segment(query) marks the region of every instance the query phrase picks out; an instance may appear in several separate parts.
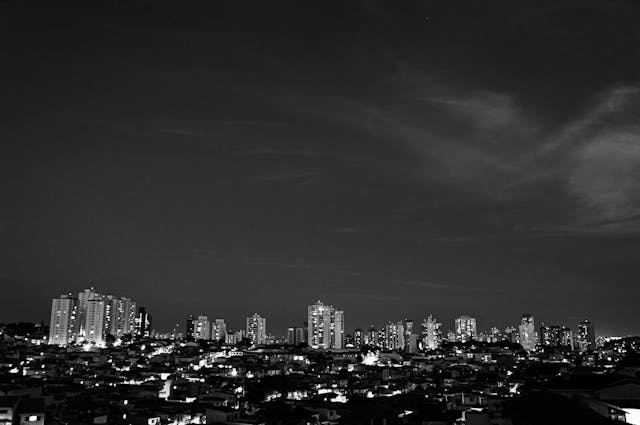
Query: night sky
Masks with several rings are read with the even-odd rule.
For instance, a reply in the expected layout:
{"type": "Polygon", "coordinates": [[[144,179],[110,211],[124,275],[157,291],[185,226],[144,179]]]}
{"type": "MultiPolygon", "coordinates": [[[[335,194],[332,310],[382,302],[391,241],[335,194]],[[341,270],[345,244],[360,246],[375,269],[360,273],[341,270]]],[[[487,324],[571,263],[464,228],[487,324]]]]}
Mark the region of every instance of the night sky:
{"type": "Polygon", "coordinates": [[[130,296],[151,311],[156,328],[169,329],[192,313],[224,318],[236,330],[254,310],[266,316],[268,331],[279,334],[305,320],[307,305],[319,298],[345,310],[346,329],[410,317],[418,322],[431,312],[449,329],[456,314],[477,315],[479,329],[518,323],[521,313],[532,312],[538,321],[575,326],[580,319],[591,318],[599,335],[640,333],[640,3],[636,1],[276,1],[121,1],[106,2],[6,1],[0,3],[1,86],[0,167],[0,321],[49,320],[51,297],[88,287],[90,281],[103,292],[130,296]]]}

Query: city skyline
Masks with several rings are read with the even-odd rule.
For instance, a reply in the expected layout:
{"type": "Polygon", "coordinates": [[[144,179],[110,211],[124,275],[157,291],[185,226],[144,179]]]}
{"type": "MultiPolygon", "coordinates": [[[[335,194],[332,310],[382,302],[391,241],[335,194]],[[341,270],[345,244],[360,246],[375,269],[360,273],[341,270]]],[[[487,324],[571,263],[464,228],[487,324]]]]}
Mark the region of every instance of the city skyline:
{"type": "MultiPolygon", "coordinates": [[[[477,341],[498,342],[497,337],[510,339],[521,344],[525,350],[530,351],[536,347],[570,342],[571,347],[575,344],[582,350],[590,349],[597,339],[593,322],[587,318],[581,319],[574,327],[565,322],[551,324],[542,320],[536,328],[534,316],[530,313],[522,313],[519,326],[504,325],[502,333],[493,323],[484,327],[478,326],[476,317],[465,314],[456,316],[450,328],[431,313],[422,318],[414,328],[414,320],[406,317],[400,321],[387,320],[379,329],[371,320],[368,326],[346,326],[344,311],[318,300],[307,306],[307,320],[288,326],[284,331],[269,332],[266,325],[267,317],[255,313],[245,316],[246,327],[228,327],[227,318],[217,317],[212,320],[205,314],[196,315],[186,314],[183,328],[179,322],[170,329],[152,329],[156,332],[179,335],[196,340],[210,340],[235,343],[245,338],[258,345],[267,343],[268,337],[283,338],[288,341],[304,341],[313,349],[340,349],[346,347],[346,337],[377,341],[382,338],[386,347],[404,348],[413,343],[422,342],[423,348],[434,349],[442,340],[451,339],[461,342],[477,341]],[[417,341],[411,341],[411,335],[418,335],[417,341]]],[[[109,335],[119,339],[124,335],[150,335],[150,314],[145,306],[136,311],[136,303],[127,297],[99,293],[92,287],[79,292],[77,298],[70,292],[53,299],[51,305],[49,342],[61,345],[76,341],[103,344],[109,335]],[[139,329],[140,323],[146,321],[147,330],[139,329]]],[[[599,337],[620,336],[625,335],[604,335],[600,333],[599,337]]]]}

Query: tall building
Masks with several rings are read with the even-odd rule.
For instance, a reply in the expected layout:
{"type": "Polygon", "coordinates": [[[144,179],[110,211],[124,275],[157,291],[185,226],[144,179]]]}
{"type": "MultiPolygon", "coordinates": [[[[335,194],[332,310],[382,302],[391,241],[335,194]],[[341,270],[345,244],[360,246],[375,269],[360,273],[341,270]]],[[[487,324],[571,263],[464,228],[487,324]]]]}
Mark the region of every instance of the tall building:
{"type": "Polygon", "coordinates": [[[311,348],[316,349],[338,349],[343,348],[344,340],[344,315],[343,311],[337,309],[332,306],[323,304],[320,300],[308,307],[308,343],[311,348]]]}
{"type": "Polygon", "coordinates": [[[365,344],[368,345],[374,346],[378,346],[378,332],[375,326],[371,325],[368,331],[366,332],[365,337],[365,344]]]}
{"type": "Polygon", "coordinates": [[[211,324],[207,316],[201,315],[197,319],[194,323],[193,336],[195,340],[207,340],[211,339],[211,324]]]}
{"type": "Polygon", "coordinates": [[[104,344],[107,331],[107,303],[104,299],[98,298],[93,298],[88,300],[87,300],[85,313],[84,330],[84,334],[82,337],[85,341],[96,344],[104,344]]]}
{"type": "Polygon", "coordinates": [[[195,320],[196,320],[193,315],[189,315],[186,320],[185,333],[185,339],[190,340],[194,339],[194,332],[195,320]]]}
{"type": "Polygon", "coordinates": [[[65,346],[76,341],[80,327],[79,310],[79,304],[77,299],[70,294],[58,297],[52,300],[49,336],[49,344],[63,346],[65,346]]]}
{"type": "Polygon", "coordinates": [[[493,327],[489,330],[487,338],[487,342],[491,343],[495,343],[500,341],[502,340],[502,336],[498,328],[497,327],[493,327]]]}
{"type": "Polygon", "coordinates": [[[87,289],[86,289],[78,294],[79,310],[79,321],[80,325],[79,334],[79,339],[84,338],[86,333],[85,329],[86,319],[86,313],[89,300],[101,299],[102,295],[96,293],[95,289],[92,287],[87,289]]]}
{"type": "Polygon", "coordinates": [[[266,319],[255,312],[252,316],[247,317],[246,322],[246,328],[247,336],[251,341],[252,343],[257,345],[266,343],[266,319]]]}
{"type": "Polygon", "coordinates": [[[136,318],[136,327],[134,333],[138,338],[149,338],[151,335],[151,316],[148,312],[145,307],[140,307],[138,310],[138,314],[136,318]]]}
{"type": "Polygon", "coordinates": [[[563,326],[562,326],[560,330],[560,337],[561,345],[565,347],[567,347],[572,351],[574,351],[574,342],[573,333],[571,329],[567,327],[563,326]]]}
{"type": "MultiPolygon", "coordinates": [[[[409,352],[410,345],[412,340],[410,336],[415,334],[414,329],[414,325],[413,320],[407,319],[405,319],[404,324],[404,351],[409,352]]],[[[417,338],[416,340],[416,347],[417,345],[417,338]]]]}
{"type": "Polygon", "coordinates": [[[216,319],[212,324],[212,332],[211,330],[213,340],[218,341],[225,340],[227,329],[226,324],[224,319],[216,319]]]}
{"type": "Polygon", "coordinates": [[[594,326],[592,322],[588,320],[584,320],[579,323],[577,330],[576,337],[577,347],[580,352],[596,349],[596,338],[595,333],[594,326]]]}
{"type": "Polygon", "coordinates": [[[566,345],[563,336],[563,330],[564,328],[557,325],[553,325],[547,326],[544,323],[540,325],[539,336],[540,344],[544,347],[558,347],[566,345]]]}
{"type": "Polygon", "coordinates": [[[537,341],[536,340],[535,328],[535,324],[533,315],[529,314],[523,314],[521,320],[519,327],[519,331],[520,343],[525,351],[531,351],[535,349],[537,341]]]}
{"type": "Polygon", "coordinates": [[[441,333],[440,329],[441,325],[432,315],[428,315],[428,317],[424,320],[422,324],[423,346],[425,349],[432,350],[439,348],[441,339],[441,333]]]}
{"type": "Polygon", "coordinates": [[[362,348],[365,344],[365,332],[360,328],[358,328],[354,330],[353,337],[353,341],[354,347],[358,348],[362,348]]]}
{"type": "Polygon", "coordinates": [[[384,348],[391,350],[405,350],[405,336],[404,321],[398,321],[396,322],[389,322],[385,327],[385,341],[384,348]]]}
{"type": "Polygon", "coordinates": [[[519,335],[518,331],[515,327],[511,326],[507,326],[504,331],[504,333],[505,339],[511,343],[519,343],[519,335]]]}
{"type": "Polygon", "coordinates": [[[117,297],[109,296],[109,302],[107,306],[107,313],[108,333],[109,333],[117,338],[123,337],[121,336],[134,333],[136,314],[136,303],[128,297],[117,297]]]}
{"type": "Polygon", "coordinates": [[[464,315],[458,317],[455,321],[455,330],[456,340],[460,342],[465,342],[475,340],[477,340],[477,323],[476,318],[464,315]]]}
{"type": "Polygon", "coordinates": [[[289,327],[287,331],[287,344],[292,345],[297,345],[305,342],[305,329],[302,327],[289,327]]]}

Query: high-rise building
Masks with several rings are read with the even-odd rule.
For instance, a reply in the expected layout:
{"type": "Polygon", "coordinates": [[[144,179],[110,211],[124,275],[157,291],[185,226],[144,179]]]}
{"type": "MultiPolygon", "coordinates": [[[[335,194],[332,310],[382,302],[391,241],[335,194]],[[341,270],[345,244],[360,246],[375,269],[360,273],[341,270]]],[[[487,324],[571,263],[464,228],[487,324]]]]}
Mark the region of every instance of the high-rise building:
{"type": "Polygon", "coordinates": [[[477,323],[476,318],[464,315],[458,317],[455,321],[455,328],[456,340],[460,342],[465,342],[473,340],[477,340],[477,323]]]}
{"type": "Polygon", "coordinates": [[[287,336],[286,340],[288,345],[297,345],[305,342],[305,329],[302,327],[289,327],[287,331],[287,336]]]}
{"type": "Polygon", "coordinates": [[[365,344],[367,345],[376,346],[378,345],[377,330],[375,326],[371,325],[368,331],[366,332],[365,337],[365,344]]]}
{"type": "Polygon", "coordinates": [[[354,347],[358,348],[362,348],[365,344],[365,334],[363,330],[359,328],[358,328],[354,330],[353,339],[354,347]]]}
{"type": "Polygon", "coordinates": [[[185,335],[186,339],[189,340],[193,340],[194,338],[194,332],[195,320],[196,320],[193,315],[189,315],[186,320],[185,335]]]}
{"type": "Polygon", "coordinates": [[[79,339],[84,339],[86,332],[85,328],[86,322],[86,315],[88,303],[91,300],[98,299],[102,299],[102,295],[97,293],[93,287],[86,289],[78,294],[79,310],[79,321],[80,325],[79,334],[79,339]]]}
{"type": "Polygon", "coordinates": [[[562,326],[560,330],[560,337],[561,345],[565,347],[567,347],[572,351],[574,351],[574,342],[573,333],[571,329],[567,327],[563,326],[562,326]]]}
{"type": "Polygon", "coordinates": [[[580,352],[596,349],[596,337],[593,323],[588,320],[584,320],[579,323],[577,330],[576,337],[577,347],[580,352]]]}
{"type": "Polygon", "coordinates": [[[396,322],[389,322],[385,327],[385,341],[384,348],[391,350],[405,350],[405,338],[404,321],[398,321],[396,322]]]}
{"type": "Polygon", "coordinates": [[[344,315],[343,311],[337,309],[332,306],[323,304],[320,300],[308,307],[308,343],[311,348],[316,349],[338,349],[343,348],[344,338],[344,315]]]}
{"type": "Polygon", "coordinates": [[[523,314],[521,320],[519,327],[519,331],[520,343],[525,351],[531,351],[535,349],[537,341],[536,340],[535,328],[535,324],[533,315],[529,314],[523,314]]]}
{"type": "Polygon", "coordinates": [[[253,344],[266,344],[266,319],[255,312],[252,316],[247,317],[246,322],[246,330],[247,336],[253,344]]]}
{"type": "Polygon", "coordinates": [[[227,332],[227,329],[226,324],[224,319],[216,319],[215,320],[212,325],[212,339],[216,341],[219,341],[224,340],[227,332]]]}
{"type": "Polygon", "coordinates": [[[107,313],[108,332],[115,337],[119,338],[126,334],[130,334],[134,333],[136,314],[136,303],[128,297],[120,297],[108,296],[107,313]]]}
{"type": "Polygon", "coordinates": [[[502,336],[498,328],[497,327],[493,327],[489,330],[487,338],[487,342],[491,343],[495,343],[500,341],[502,340],[502,336]]]}
{"type": "Polygon", "coordinates": [[[63,346],[65,346],[76,341],[80,327],[79,314],[79,304],[77,299],[70,294],[58,297],[52,300],[49,336],[49,344],[63,346]]]}
{"type": "Polygon", "coordinates": [[[211,324],[207,316],[203,315],[197,317],[194,323],[193,336],[195,340],[207,340],[211,339],[211,324]]]}
{"type": "Polygon", "coordinates": [[[149,338],[151,335],[151,316],[148,312],[145,307],[140,307],[138,310],[138,314],[136,318],[135,330],[134,334],[135,334],[137,338],[149,338]]]}
{"type": "Polygon", "coordinates": [[[411,337],[414,333],[414,325],[413,320],[409,319],[405,319],[404,324],[404,350],[409,353],[409,346],[411,342],[411,337]]]}
{"type": "Polygon", "coordinates": [[[104,344],[106,335],[107,326],[107,301],[97,297],[88,300],[86,304],[84,328],[84,334],[82,337],[85,341],[96,344],[104,344]]]}
{"type": "Polygon", "coordinates": [[[565,341],[563,341],[563,328],[557,325],[553,325],[547,326],[543,323],[540,327],[539,334],[540,344],[544,347],[557,347],[565,345],[565,341]]]}
{"type": "Polygon", "coordinates": [[[423,347],[428,350],[433,350],[439,348],[440,342],[442,338],[440,329],[441,325],[432,315],[428,315],[428,317],[423,321],[422,325],[423,347]]]}
{"type": "Polygon", "coordinates": [[[511,343],[519,343],[519,335],[518,331],[515,327],[511,326],[507,326],[504,331],[504,333],[505,339],[511,343]]]}

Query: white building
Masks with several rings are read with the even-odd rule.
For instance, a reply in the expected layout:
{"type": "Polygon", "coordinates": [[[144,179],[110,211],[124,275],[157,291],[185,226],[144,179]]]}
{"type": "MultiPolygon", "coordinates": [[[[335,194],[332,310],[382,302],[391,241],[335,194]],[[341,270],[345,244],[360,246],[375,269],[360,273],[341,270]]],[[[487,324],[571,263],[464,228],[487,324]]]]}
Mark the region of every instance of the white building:
{"type": "Polygon", "coordinates": [[[246,329],[247,337],[251,340],[253,344],[266,344],[266,319],[255,312],[252,316],[247,317],[246,322],[246,329]]]}
{"type": "Polygon", "coordinates": [[[530,351],[534,350],[536,346],[537,341],[535,328],[535,324],[533,315],[529,314],[523,314],[521,320],[519,327],[519,335],[520,343],[525,350],[530,351]]]}
{"type": "Polygon", "coordinates": [[[457,341],[461,342],[465,342],[473,340],[477,340],[477,323],[476,318],[464,315],[458,317],[455,321],[455,336],[457,341]]]}
{"type": "Polygon", "coordinates": [[[439,348],[441,340],[441,333],[440,328],[441,324],[437,320],[436,318],[431,315],[427,315],[429,316],[424,320],[422,324],[423,330],[423,343],[425,349],[432,350],[439,348]]]}
{"type": "Polygon", "coordinates": [[[226,324],[224,319],[215,319],[215,321],[212,325],[212,339],[217,341],[224,340],[226,336],[227,332],[227,329],[226,324]]]}
{"type": "Polygon", "coordinates": [[[70,294],[61,296],[52,300],[49,336],[49,344],[62,346],[66,346],[70,343],[75,342],[78,335],[80,325],[79,318],[79,301],[70,294]]]}
{"type": "Polygon", "coordinates": [[[84,327],[84,336],[81,337],[86,341],[96,344],[103,344],[105,341],[107,326],[107,301],[100,299],[89,299],[86,304],[84,327]]]}
{"type": "Polygon", "coordinates": [[[211,324],[209,320],[208,321],[208,316],[200,315],[194,323],[194,327],[193,334],[195,340],[207,340],[211,339],[211,324]]]}
{"type": "Polygon", "coordinates": [[[329,305],[324,305],[320,300],[308,307],[308,343],[311,348],[318,349],[339,349],[344,347],[344,314],[342,310],[339,310],[329,305]]]}

